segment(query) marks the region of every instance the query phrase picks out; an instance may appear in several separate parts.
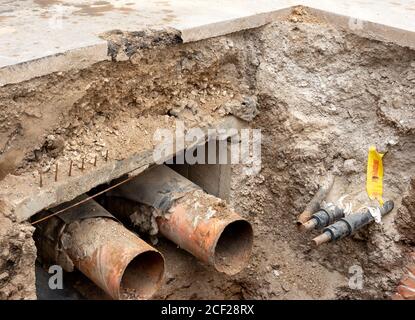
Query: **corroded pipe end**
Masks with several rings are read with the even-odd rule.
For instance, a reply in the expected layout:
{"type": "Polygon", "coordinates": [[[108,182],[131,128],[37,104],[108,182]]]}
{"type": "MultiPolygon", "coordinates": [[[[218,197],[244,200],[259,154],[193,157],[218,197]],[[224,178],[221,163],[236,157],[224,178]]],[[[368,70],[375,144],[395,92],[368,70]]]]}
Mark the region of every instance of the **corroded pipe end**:
{"type": "MultiPolygon", "coordinates": [[[[164,258],[158,251],[149,245],[112,218],[92,215],[90,218],[82,219],[66,224],[59,218],[53,217],[38,225],[35,237],[40,255],[44,262],[59,264],[67,271],[73,271],[74,266],[90,279],[113,299],[149,299],[161,285],[164,272],[164,258]]],[[[94,202],[95,211],[105,210],[94,202]]],[[[79,205],[79,212],[86,210],[85,205],[79,205]]]]}
{"type": "Polygon", "coordinates": [[[161,285],[164,272],[164,258],[160,253],[116,221],[109,218],[88,218],[68,225],[65,235],[65,250],[77,268],[114,299],[149,299],[161,285]]]}
{"type": "Polygon", "coordinates": [[[314,206],[312,210],[310,210],[308,209],[301,213],[296,222],[298,228],[301,229],[304,223],[305,223],[310,220],[314,212],[315,212],[320,208],[319,205],[320,204],[318,204],[314,206]]]}
{"type": "Polygon", "coordinates": [[[164,260],[161,254],[118,222],[107,218],[92,218],[68,225],[68,234],[71,239],[71,246],[66,250],[78,269],[86,275],[114,299],[131,299],[140,300],[149,299],[156,291],[160,287],[164,272],[164,260]]]}
{"type": "MultiPolygon", "coordinates": [[[[253,230],[250,223],[231,210],[225,207],[221,211],[210,216],[208,206],[203,205],[195,209],[192,202],[179,204],[170,210],[168,219],[161,217],[157,219],[159,229],[162,235],[174,242],[180,247],[189,252],[202,261],[212,265],[219,271],[229,275],[233,275],[241,271],[247,265],[252,250],[253,242],[253,230]]],[[[200,197],[206,197],[202,193],[200,197]]],[[[192,199],[191,194],[189,199],[192,199]]]]}
{"type": "Polygon", "coordinates": [[[124,270],[120,284],[119,295],[118,299],[147,299],[151,298],[160,286],[163,278],[164,268],[164,258],[159,252],[150,250],[137,255],[127,266],[124,270]]]}
{"type": "Polygon", "coordinates": [[[309,231],[315,228],[317,224],[317,221],[314,219],[310,219],[310,220],[299,226],[299,230],[303,232],[309,231]]]}
{"type": "Polygon", "coordinates": [[[231,275],[238,273],[245,267],[249,260],[251,254],[253,243],[253,230],[251,224],[245,220],[238,220],[228,224],[221,233],[214,249],[214,267],[219,271],[231,275]]]}
{"type": "Polygon", "coordinates": [[[313,239],[311,243],[313,247],[317,247],[324,243],[329,242],[331,241],[331,237],[330,233],[326,232],[318,236],[313,239]]]}

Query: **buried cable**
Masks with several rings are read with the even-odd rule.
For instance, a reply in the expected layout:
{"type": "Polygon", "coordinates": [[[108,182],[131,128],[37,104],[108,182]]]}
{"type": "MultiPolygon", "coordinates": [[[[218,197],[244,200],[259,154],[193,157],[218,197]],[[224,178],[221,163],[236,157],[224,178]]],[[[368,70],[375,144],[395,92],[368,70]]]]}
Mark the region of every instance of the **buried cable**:
{"type": "MultiPolygon", "coordinates": [[[[338,240],[348,236],[370,223],[376,221],[369,209],[364,212],[351,214],[341,219],[333,224],[329,226],[324,229],[322,234],[312,239],[312,243],[314,246],[318,246],[324,243],[338,240]]],[[[391,200],[384,202],[383,206],[379,208],[382,217],[392,211],[394,207],[394,202],[391,200]]]]}
{"type": "Polygon", "coordinates": [[[300,230],[304,231],[308,231],[314,229],[318,230],[328,226],[333,223],[345,216],[345,209],[339,206],[338,206],[332,204],[324,206],[318,211],[312,215],[311,219],[306,222],[300,226],[300,230]]]}

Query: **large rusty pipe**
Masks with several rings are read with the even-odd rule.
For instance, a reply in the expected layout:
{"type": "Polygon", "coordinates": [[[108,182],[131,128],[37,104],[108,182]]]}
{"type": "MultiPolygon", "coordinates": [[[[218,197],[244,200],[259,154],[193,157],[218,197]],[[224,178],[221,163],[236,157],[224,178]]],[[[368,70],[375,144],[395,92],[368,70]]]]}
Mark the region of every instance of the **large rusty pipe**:
{"type": "Polygon", "coordinates": [[[40,225],[40,249],[44,255],[58,263],[62,262],[64,268],[68,271],[74,266],[78,269],[114,299],[149,299],[161,285],[164,271],[164,259],[160,253],[116,221],[99,205],[95,201],[91,200],[84,204],[80,205],[71,212],[67,212],[68,216],[74,216],[78,213],[82,213],[83,217],[68,223],[57,217],[53,217],[40,225]],[[94,211],[91,217],[84,213],[89,210],[94,211]]]}
{"type": "Polygon", "coordinates": [[[163,256],[131,232],[115,221],[105,218],[94,218],[81,221],[73,230],[71,234],[72,245],[65,250],[77,268],[114,299],[127,298],[147,299],[151,297],[161,284],[164,268],[163,256]]]}
{"type": "Polygon", "coordinates": [[[195,210],[191,203],[180,203],[171,209],[168,218],[162,217],[157,218],[158,226],[161,234],[192,254],[203,262],[213,265],[219,271],[231,275],[235,274],[242,270],[248,262],[252,247],[253,233],[251,225],[244,219],[234,212],[226,209],[217,216],[209,217],[209,212],[208,208],[199,208],[195,210]]]}
{"type": "Polygon", "coordinates": [[[235,274],[242,270],[248,262],[253,244],[253,231],[250,223],[232,210],[221,200],[204,192],[198,187],[185,178],[166,166],[159,166],[121,187],[111,194],[112,198],[107,202],[111,207],[110,211],[116,214],[122,212],[123,217],[129,217],[133,211],[134,201],[166,212],[156,218],[158,227],[161,234],[202,261],[214,266],[219,271],[231,275],[235,274]],[[130,209],[124,209],[128,203],[125,199],[123,204],[117,205],[115,197],[121,197],[130,201],[130,209]]]}

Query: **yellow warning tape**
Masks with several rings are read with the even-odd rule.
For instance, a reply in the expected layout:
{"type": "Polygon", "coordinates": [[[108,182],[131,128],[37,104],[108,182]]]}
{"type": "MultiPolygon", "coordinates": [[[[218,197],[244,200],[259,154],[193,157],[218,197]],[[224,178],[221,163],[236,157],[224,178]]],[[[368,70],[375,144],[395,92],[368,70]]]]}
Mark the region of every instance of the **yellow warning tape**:
{"type": "Polygon", "coordinates": [[[377,151],[375,146],[370,146],[368,154],[367,169],[367,176],[366,185],[367,193],[370,199],[376,199],[382,206],[384,202],[382,198],[383,194],[383,173],[384,175],[382,158],[385,154],[377,152],[377,151]]]}

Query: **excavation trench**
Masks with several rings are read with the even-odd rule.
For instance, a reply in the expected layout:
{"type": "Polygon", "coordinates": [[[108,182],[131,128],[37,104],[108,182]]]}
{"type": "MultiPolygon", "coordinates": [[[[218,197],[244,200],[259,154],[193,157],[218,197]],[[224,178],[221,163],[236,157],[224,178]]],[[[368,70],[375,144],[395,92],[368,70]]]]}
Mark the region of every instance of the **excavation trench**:
{"type": "Polygon", "coordinates": [[[75,268],[79,270],[113,299],[147,299],[152,297],[161,284],[164,272],[164,258],[157,250],[147,244],[135,234],[124,227],[116,219],[117,217],[133,225],[132,229],[145,235],[159,233],[190,253],[203,262],[211,265],[218,271],[230,275],[238,273],[247,265],[252,249],[253,231],[249,222],[241,217],[228,207],[224,201],[202,191],[199,186],[164,165],[160,165],[149,169],[134,179],[115,188],[97,199],[103,203],[105,208],[86,195],[35,216],[37,230],[35,235],[40,261],[44,265],[58,264],[64,267],[65,271],[72,272],[75,268]],[[145,230],[150,226],[157,229],[145,230]]]}
{"type": "MultiPolygon", "coordinates": [[[[137,51],[128,61],[99,63],[87,69],[55,74],[0,88],[0,164],[2,175],[0,196],[6,206],[14,204],[28,216],[44,209],[49,209],[100,186],[102,190],[115,183],[114,179],[127,175],[140,177],[144,168],[153,166],[154,134],[157,128],[175,130],[182,124],[188,130],[197,127],[204,130],[215,127],[230,117],[242,127],[262,130],[261,170],[253,174],[245,163],[209,164],[180,164],[172,168],[201,189],[192,191],[162,207],[136,198],[138,193],[124,194],[114,189],[97,197],[96,201],[149,243],[166,258],[166,277],[153,297],[161,299],[204,299],[378,298],[387,299],[393,295],[414,244],[413,183],[415,168],[415,52],[410,49],[361,37],[322,22],[307,14],[302,14],[294,21],[281,21],[256,29],[198,42],[137,51]],[[333,175],[333,186],[324,201],[335,203],[344,196],[354,209],[375,204],[368,199],[365,188],[367,152],[370,144],[387,153],[384,158],[384,200],[393,200],[395,207],[379,224],[372,223],[345,239],[312,249],[309,240],[319,235],[318,230],[300,234],[296,225],[298,217],[329,175],[333,175]],[[190,242],[185,236],[194,229],[185,227],[180,235],[176,226],[188,226],[194,215],[192,207],[199,193],[200,202],[209,194],[223,201],[238,217],[226,213],[217,231],[203,247],[196,232],[190,242]],[[349,288],[349,272],[358,266],[363,270],[365,282],[361,290],[349,288]],[[165,219],[166,211],[173,217],[179,210],[184,221],[165,219]],[[131,221],[131,207],[142,214],[131,221]],[[69,163],[72,169],[70,178],[68,174],[69,163]],[[39,171],[43,180],[39,187],[39,171]]],[[[34,272],[35,248],[31,237],[33,230],[27,223],[1,216],[0,240],[4,249],[0,256],[0,298],[34,297],[34,272]]],[[[147,284],[139,283],[130,271],[147,264],[159,266],[159,259],[145,255],[129,264],[120,283],[134,287],[147,288],[147,284]]]]}

